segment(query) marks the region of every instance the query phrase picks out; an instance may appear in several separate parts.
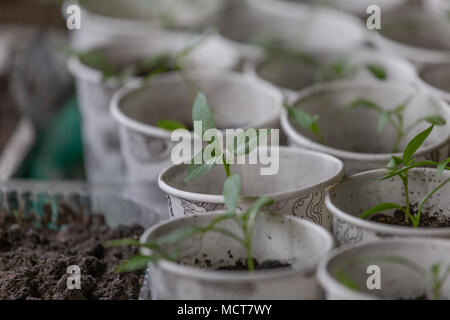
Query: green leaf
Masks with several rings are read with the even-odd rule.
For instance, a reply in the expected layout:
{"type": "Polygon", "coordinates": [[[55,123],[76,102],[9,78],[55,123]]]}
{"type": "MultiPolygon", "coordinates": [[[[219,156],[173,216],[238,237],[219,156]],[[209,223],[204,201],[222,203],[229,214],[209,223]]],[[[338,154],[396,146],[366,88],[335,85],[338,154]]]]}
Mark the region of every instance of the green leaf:
{"type": "Polygon", "coordinates": [[[268,197],[264,196],[259,198],[252,204],[252,205],[245,215],[247,217],[248,225],[253,226],[254,221],[261,208],[261,207],[273,204],[274,203],[273,199],[272,199],[268,197]]]}
{"type": "Polygon", "coordinates": [[[429,122],[429,123],[434,125],[441,126],[446,124],[446,121],[442,116],[438,115],[429,115],[419,119],[422,120],[429,122]]]}
{"type": "Polygon", "coordinates": [[[216,163],[216,161],[223,155],[220,155],[206,160],[208,161],[204,161],[203,156],[205,149],[201,149],[203,150],[197,154],[192,160],[187,170],[187,174],[185,180],[183,181],[188,182],[191,180],[206,174],[207,173],[213,168],[216,163]],[[199,157],[201,157],[201,161],[200,162],[199,157]]]}
{"type": "Polygon", "coordinates": [[[403,153],[403,163],[408,166],[411,162],[414,154],[421,146],[427,138],[433,129],[434,125],[431,125],[430,127],[416,135],[408,144],[405,149],[403,153]]]}
{"type": "Polygon", "coordinates": [[[341,270],[335,274],[336,280],[348,288],[355,291],[359,291],[359,288],[357,284],[351,279],[349,275],[348,275],[343,271],[341,270]]]}
{"type": "Polygon", "coordinates": [[[424,161],[420,161],[400,168],[390,172],[385,176],[381,178],[380,177],[380,181],[388,179],[394,176],[399,175],[413,168],[419,167],[430,166],[435,166],[439,164],[433,161],[425,160],[424,161]]]}
{"type": "Polygon", "coordinates": [[[370,100],[363,98],[359,98],[357,99],[356,99],[349,104],[349,107],[353,109],[360,108],[362,107],[372,109],[381,113],[385,112],[383,111],[385,110],[374,102],[370,100]]]}
{"type": "Polygon", "coordinates": [[[396,170],[400,164],[401,164],[403,160],[400,158],[395,156],[391,156],[391,158],[386,167],[387,168],[391,170],[396,170]]]}
{"type": "Polygon", "coordinates": [[[379,134],[380,133],[383,131],[383,130],[392,113],[389,111],[384,111],[380,116],[380,117],[377,130],[379,134]]]}
{"type": "Polygon", "coordinates": [[[159,261],[159,257],[154,256],[136,255],[135,255],[122,263],[114,269],[118,272],[128,272],[136,270],[143,269],[147,267],[148,263],[153,262],[159,261]]]}
{"type": "Polygon", "coordinates": [[[227,178],[227,179],[224,184],[223,190],[223,194],[225,201],[227,212],[232,213],[236,212],[236,207],[239,199],[239,195],[241,190],[241,183],[239,174],[234,174],[227,178]]]}
{"type": "Polygon", "coordinates": [[[202,232],[200,227],[185,227],[169,234],[163,237],[158,239],[158,244],[161,245],[165,245],[174,244],[178,242],[191,237],[202,232]]]}
{"type": "Polygon", "coordinates": [[[156,126],[162,129],[170,131],[174,131],[178,129],[187,129],[187,128],[183,123],[173,120],[168,119],[164,119],[159,121],[156,123],[156,126]]]}
{"type": "Polygon", "coordinates": [[[387,76],[387,75],[386,71],[383,66],[377,64],[371,63],[369,64],[367,64],[366,67],[367,68],[369,72],[371,72],[374,77],[380,80],[386,80],[387,76]]]}
{"type": "Polygon", "coordinates": [[[313,116],[312,116],[305,112],[297,108],[292,107],[287,105],[284,105],[288,112],[289,117],[290,117],[299,125],[305,129],[309,130],[310,131],[317,136],[322,144],[324,143],[324,139],[322,134],[319,128],[318,123],[319,118],[317,115],[313,116]]]}
{"type": "Polygon", "coordinates": [[[201,138],[207,130],[216,128],[216,125],[209,108],[207,102],[206,98],[203,92],[200,89],[194,102],[192,114],[192,118],[194,123],[198,121],[202,122],[202,133],[196,132],[201,138]]]}
{"type": "Polygon", "coordinates": [[[450,161],[450,158],[448,158],[438,164],[437,167],[437,171],[436,175],[439,179],[440,178],[443,172],[446,168],[450,161]]]}
{"type": "Polygon", "coordinates": [[[360,215],[360,218],[364,219],[369,217],[373,215],[374,214],[388,210],[395,209],[399,209],[403,210],[403,206],[402,208],[400,205],[393,203],[385,202],[387,203],[383,203],[376,205],[373,207],[367,210],[360,215]]]}

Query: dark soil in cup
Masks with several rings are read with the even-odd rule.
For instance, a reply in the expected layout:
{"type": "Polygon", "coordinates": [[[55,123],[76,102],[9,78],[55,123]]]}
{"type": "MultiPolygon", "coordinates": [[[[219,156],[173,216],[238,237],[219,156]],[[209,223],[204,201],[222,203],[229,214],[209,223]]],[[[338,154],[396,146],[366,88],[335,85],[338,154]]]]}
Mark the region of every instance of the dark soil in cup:
{"type": "MultiPolygon", "coordinates": [[[[428,228],[439,228],[450,227],[450,216],[444,216],[441,210],[433,212],[422,212],[419,227],[428,228]]],[[[392,225],[401,226],[413,226],[409,219],[405,221],[405,213],[401,210],[395,210],[392,216],[390,215],[380,213],[375,215],[371,217],[371,221],[392,225]]],[[[417,204],[411,204],[410,209],[413,214],[417,214],[417,204]]]]}
{"type": "MultiPolygon", "coordinates": [[[[83,216],[62,205],[59,211],[58,220],[55,226],[54,230],[34,225],[36,222],[19,219],[12,215],[0,215],[0,299],[58,299],[73,300],[86,299],[90,300],[103,299],[137,299],[143,279],[143,272],[118,273],[113,270],[121,261],[128,258],[137,252],[137,248],[127,247],[106,248],[102,245],[103,241],[129,237],[136,238],[142,234],[143,228],[139,226],[109,228],[105,223],[103,215],[83,216]],[[81,289],[68,289],[67,282],[69,275],[66,268],[71,265],[77,265],[81,271],[81,289]]],[[[42,225],[47,225],[50,220],[51,212],[50,208],[46,208],[42,225]]]]}
{"type": "MultiPolygon", "coordinates": [[[[281,261],[274,260],[270,260],[264,261],[260,263],[255,259],[253,258],[255,270],[268,270],[282,268],[289,268],[293,267],[289,264],[281,261]]],[[[216,270],[235,271],[247,271],[248,269],[247,261],[242,259],[240,259],[236,261],[234,265],[224,266],[216,269],[216,270]]]]}

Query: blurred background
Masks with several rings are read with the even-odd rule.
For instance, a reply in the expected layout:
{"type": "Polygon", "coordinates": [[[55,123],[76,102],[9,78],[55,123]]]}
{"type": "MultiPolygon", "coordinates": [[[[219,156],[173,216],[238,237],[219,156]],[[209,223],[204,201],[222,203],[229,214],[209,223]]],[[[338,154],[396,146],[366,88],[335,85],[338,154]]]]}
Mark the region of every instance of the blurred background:
{"type": "MultiPolygon", "coordinates": [[[[87,79],[80,70],[67,68],[67,57],[86,58],[83,54],[93,49],[117,46],[133,51],[129,41],[148,45],[149,54],[162,43],[178,41],[174,33],[191,33],[191,38],[202,34],[216,39],[208,56],[216,59],[210,62],[211,68],[217,66],[245,72],[250,64],[261,59],[261,49],[271,50],[282,46],[304,52],[322,51],[337,56],[343,52],[367,51],[388,53],[412,64],[418,71],[424,64],[445,61],[450,49],[448,27],[450,19],[450,2],[446,0],[375,0],[371,1],[351,0],[311,0],[307,1],[281,0],[90,0],[80,1],[0,0],[0,181],[14,177],[46,180],[85,179],[98,183],[106,183],[115,176],[120,182],[122,171],[120,164],[101,171],[113,161],[114,154],[109,155],[90,138],[101,134],[89,132],[88,119],[99,117],[98,124],[109,115],[89,114],[93,106],[84,107],[95,100],[93,85],[82,84],[87,79]],[[371,4],[378,4],[382,10],[382,40],[370,35],[365,23],[368,16],[366,9],[371,4]],[[65,20],[69,15],[66,9],[69,4],[78,4],[81,8],[81,30],[68,31],[65,20]],[[300,45],[293,35],[301,33],[303,38],[300,45]],[[391,28],[403,23],[403,27],[391,28]]],[[[276,69],[271,81],[275,84],[293,84],[282,77],[289,73],[289,69],[276,69]]],[[[116,146],[118,137],[108,137],[109,141],[97,143],[116,146]]],[[[304,84],[292,87],[297,90],[309,83],[307,79],[304,84]]]]}

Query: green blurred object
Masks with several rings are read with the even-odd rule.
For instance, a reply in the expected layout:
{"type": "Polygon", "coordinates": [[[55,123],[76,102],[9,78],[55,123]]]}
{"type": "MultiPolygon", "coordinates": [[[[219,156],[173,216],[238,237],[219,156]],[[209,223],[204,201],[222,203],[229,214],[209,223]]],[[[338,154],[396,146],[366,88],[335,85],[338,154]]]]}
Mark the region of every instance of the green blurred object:
{"type": "Polygon", "coordinates": [[[72,97],[61,108],[41,131],[38,136],[36,143],[23,165],[19,171],[17,176],[21,178],[44,180],[85,179],[83,160],[83,149],[81,131],[81,119],[76,99],[72,97]]]}

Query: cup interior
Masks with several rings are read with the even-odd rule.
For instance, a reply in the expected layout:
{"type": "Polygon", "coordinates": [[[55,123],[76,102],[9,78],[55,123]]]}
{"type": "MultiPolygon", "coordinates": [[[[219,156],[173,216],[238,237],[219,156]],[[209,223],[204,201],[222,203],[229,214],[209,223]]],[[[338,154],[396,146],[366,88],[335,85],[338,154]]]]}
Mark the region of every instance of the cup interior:
{"type": "MultiPolygon", "coordinates": [[[[385,202],[390,202],[405,206],[405,198],[403,185],[399,177],[395,177],[382,181],[378,180],[383,177],[387,171],[383,170],[376,171],[359,174],[343,181],[336,187],[330,191],[331,202],[340,210],[353,216],[358,217],[365,211],[376,205],[385,202]]],[[[450,177],[450,173],[444,172],[440,178],[436,178],[436,170],[430,169],[412,169],[409,175],[409,185],[410,204],[414,206],[430,191],[441,183],[446,179],[450,177]]],[[[450,217],[450,201],[447,196],[450,192],[450,185],[447,184],[436,193],[428,199],[423,208],[424,212],[436,217],[443,216],[450,217]]],[[[383,211],[383,214],[392,216],[396,210],[383,211]]]]}
{"type": "MultiPolygon", "coordinates": [[[[431,146],[444,142],[448,137],[448,125],[450,121],[447,110],[432,96],[422,91],[418,91],[414,86],[398,84],[386,85],[370,84],[360,85],[356,84],[346,86],[337,86],[320,89],[305,94],[295,103],[295,107],[313,115],[319,116],[318,124],[325,141],[327,147],[353,152],[371,154],[385,154],[392,153],[396,136],[396,132],[393,126],[388,122],[380,133],[377,129],[380,117],[380,113],[369,108],[351,108],[350,104],[359,99],[369,100],[385,110],[391,110],[408,101],[404,114],[404,128],[406,128],[418,119],[427,115],[440,115],[447,120],[447,125],[441,126],[436,126],[424,144],[424,147],[431,146]]],[[[403,137],[396,152],[403,150],[407,143],[417,134],[430,124],[422,122],[403,137]]],[[[316,135],[301,127],[289,117],[289,122],[292,127],[303,136],[313,141],[319,141],[316,135]]]]}
{"type": "Polygon", "coordinates": [[[432,15],[423,13],[418,10],[414,12],[410,10],[396,10],[398,11],[386,14],[383,21],[383,29],[380,31],[382,35],[389,39],[405,45],[425,49],[444,51],[450,50],[450,26],[445,19],[436,19],[436,17],[432,15]]]}
{"type": "Polygon", "coordinates": [[[265,126],[275,122],[281,106],[281,98],[277,92],[249,78],[236,74],[206,72],[202,74],[189,73],[185,78],[178,74],[170,74],[158,81],[155,77],[148,85],[132,91],[119,100],[119,109],[126,117],[145,125],[154,126],[161,120],[175,120],[184,124],[189,129],[193,129],[192,116],[192,106],[199,88],[204,92],[218,129],[244,128],[265,126]]]}
{"type": "MultiPolygon", "coordinates": [[[[383,299],[396,299],[409,300],[434,299],[427,277],[431,272],[432,266],[441,261],[444,271],[450,262],[449,256],[450,250],[450,243],[442,241],[438,243],[431,241],[413,241],[393,241],[373,243],[346,250],[332,258],[327,264],[326,271],[334,280],[343,286],[350,281],[356,288],[355,294],[360,293],[383,299]],[[372,266],[380,267],[381,288],[376,290],[370,290],[367,285],[369,276],[367,270],[372,266]],[[347,282],[342,280],[347,278],[347,282]]],[[[442,287],[442,299],[448,299],[450,295],[450,282],[446,281],[442,287]]]]}

